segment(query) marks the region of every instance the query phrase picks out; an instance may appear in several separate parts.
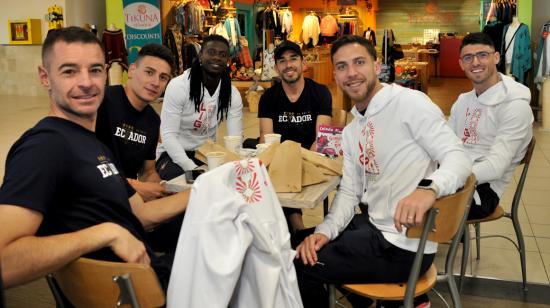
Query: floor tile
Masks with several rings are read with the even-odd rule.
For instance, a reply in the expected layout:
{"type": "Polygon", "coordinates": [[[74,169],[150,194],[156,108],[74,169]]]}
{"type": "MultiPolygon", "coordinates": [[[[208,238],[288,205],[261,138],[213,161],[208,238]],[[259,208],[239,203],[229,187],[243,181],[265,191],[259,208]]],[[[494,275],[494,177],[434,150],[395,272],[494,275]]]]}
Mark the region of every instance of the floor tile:
{"type": "MultiPolygon", "coordinates": [[[[472,271],[474,276],[496,278],[514,281],[521,281],[521,267],[517,251],[487,247],[482,250],[481,260],[477,261],[475,259],[472,263],[472,271]]],[[[529,282],[542,283],[548,283],[549,281],[540,253],[536,252],[526,252],[527,279],[529,282]]]]}
{"type": "Polygon", "coordinates": [[[533,235],[538,238],[542,237],[546,238],[550,238],[550,224],[539,224],[531,223],[531,228],[533,232],[533,235]]]}
{"type": "Polygon", "coordinates": [[[526,203],[525,208],[527,212],[530,223],[541,224],[550,224],[550,206],[546,206],[534,205],[527,204],[526,203]]]}
{"type": "Polygon", "coordinates": [[[540,237],[536,239],[539,249],[541,253],[550,253],[550,238],[546,238],[540,237]]]}

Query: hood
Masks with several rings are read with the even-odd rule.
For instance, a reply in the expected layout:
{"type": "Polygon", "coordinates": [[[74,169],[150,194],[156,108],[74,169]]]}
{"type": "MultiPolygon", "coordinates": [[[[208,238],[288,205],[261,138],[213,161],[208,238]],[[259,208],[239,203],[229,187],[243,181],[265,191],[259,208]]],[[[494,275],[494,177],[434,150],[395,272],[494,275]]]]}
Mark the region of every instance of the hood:
{"type": "MultiPolygon", "coordinates": [[[[522,84],[517,82],[512,78],[503,74],[499,73],[501,80],[500,82],[490,88],[480,95],[477,99],[481,104],[491,106],[500,104],[505,103],[516,100],[524,100],[529,104],[531,99],[531,94],[529,88],[528,88],[522,84]]],[[[471,92],[475,97],[475,89],[471,92]]]]}
{"type": "Polygon", "coordinates": [[[397,96],[406,89],[405,88],[396,84],[388,84],[382,83],[383,88],[376,93],[369,103],[366,111],[364,115],[357,111],[356,106],[353,107],[351,111],[354,117],[358,119],[367,118],[374,115],[378,113],[383,109],[390,104],[396,100],[392,99],[397,96]]]}

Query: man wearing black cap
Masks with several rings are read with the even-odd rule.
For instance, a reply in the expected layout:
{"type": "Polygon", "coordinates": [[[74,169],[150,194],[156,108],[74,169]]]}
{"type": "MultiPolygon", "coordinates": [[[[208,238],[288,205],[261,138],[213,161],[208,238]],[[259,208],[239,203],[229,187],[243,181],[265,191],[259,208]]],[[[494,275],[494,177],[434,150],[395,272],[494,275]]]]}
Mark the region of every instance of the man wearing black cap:
{"type": "MultiPolygon", "coordinates": [[[[300,47],[293,42],[285,41],[276,48],[274,53],[275,61],[275,69],[281,78],[281,82],[268,89],[260,98],[258,116],[260,120],[260,143],[264,143],[264,135],[271,133],[281,134],[281,141],[292,140],[300,143],[303,148],[315,150],[316,146],[315,140],[320,124],[331,124],[332,106],[332,97],[327,87],[308,78],[304,78],[302,73],[305,67],[303,56],[300,47]]],[[[300,210],[285,209],[285,215],[293,233],[304,228],[300,210]]]]}

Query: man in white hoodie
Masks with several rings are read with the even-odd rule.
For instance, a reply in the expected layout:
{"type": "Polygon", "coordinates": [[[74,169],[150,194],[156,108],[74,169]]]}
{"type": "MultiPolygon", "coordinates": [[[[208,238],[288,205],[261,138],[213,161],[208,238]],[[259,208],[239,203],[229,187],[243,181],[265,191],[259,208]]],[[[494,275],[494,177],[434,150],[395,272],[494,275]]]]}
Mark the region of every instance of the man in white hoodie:
{"type": "MultiPolygon", "coordinates": [[[[342,181],[330,212],[322,223],[297,248],[297,258],[296,265],[300,290],[305,307],[327,307],[329,298],[322,284],[393,282],[407,281],[419,240],[406,238],[406,228],[420,224],[424,215],[439,197],[451,194],[461,187],[470,173],[472,164],[460,141],[447,124],[440,109],[423,93],[394,85],[381,84],[377,78],[380,68],[374,48],[366,39],[358,36],[346,36],[334,42],[331,48],[331,54],[336,82],[355,104],[352,112],[355,118],[343,131],[344,166],[342,181]],[[363,209],[362,214],[355,215],[355,210],[359,206],[363,209]]],[[[438,245],[433,242],[428,242],[425,249],[426,254],[421,269],[422,275],[432,263],[438,245]]]]}
{"type": "Polygon", "coordinates": [[[495,49],[491,38],[483,33],[471,33],[464,38],[460,48],[460,55],[459,64],[473,84],[473,90],[460,95],[452,107],[449,123],[455,132],[462,140],[467,151],[474,163],[473,170],[478,182],[469,215],[470,219],[483,218],[493,213],[513,175],[514,170],[524,156],[528,145],[533,136],[532,131],[533,116],[530,106],[530,92],[528,88],[509,77],[499,73],[495,67],[501,56],[495,49]]]}

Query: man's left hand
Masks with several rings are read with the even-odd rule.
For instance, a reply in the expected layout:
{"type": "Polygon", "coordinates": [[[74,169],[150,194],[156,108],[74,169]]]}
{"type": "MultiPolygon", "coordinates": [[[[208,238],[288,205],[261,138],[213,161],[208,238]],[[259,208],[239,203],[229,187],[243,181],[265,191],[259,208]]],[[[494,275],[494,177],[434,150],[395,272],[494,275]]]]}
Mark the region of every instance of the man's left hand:
{"type": "Polygon", "coordinates": [[[432,207],[435,202],[436,198],[435,192],[427,189],[416,189],[415,191],[398,202],[397,208],[394,217],[394,222],[396,229],[400,232],[402,232],[402,226],[409,228],[414,226],[418,226],[422,223],[425,213],[432,207]]]}

